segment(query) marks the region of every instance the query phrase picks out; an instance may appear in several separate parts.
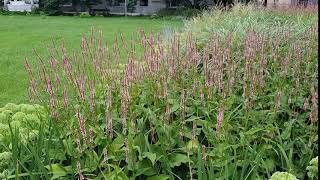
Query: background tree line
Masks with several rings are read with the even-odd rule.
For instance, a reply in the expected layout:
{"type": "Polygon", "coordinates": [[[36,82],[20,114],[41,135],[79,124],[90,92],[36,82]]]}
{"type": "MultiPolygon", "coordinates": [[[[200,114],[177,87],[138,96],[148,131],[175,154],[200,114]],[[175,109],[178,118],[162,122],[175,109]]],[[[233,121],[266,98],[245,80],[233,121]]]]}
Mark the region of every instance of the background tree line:
{"type": "MultiPolygon", "coordinates": [[[[62,10],[61,5],[67,3],[72,3],[72,11],[76,12],[79,11],[90,11],[90,10],[94,4],[95,5],[104,2],[102,1],[106,1],[110,3],[113,0],[40,0],[39,4],[40,8],[39,10],[40,10],[50,15],[55,15],[61,13],[62,10]]],[[[203,9],[207,9],[209,6],[218,4],[221,5],[225,5],[223,6],[229,5],[233,3],[233,0],[166,0],[167,6],[185,7],[186,8],[202,10],[203,9]]],[[[137,0],[126,0],[129,6],[127,7],[132,8],[131,6],[133,6],[137,4],[137,0]]]]}

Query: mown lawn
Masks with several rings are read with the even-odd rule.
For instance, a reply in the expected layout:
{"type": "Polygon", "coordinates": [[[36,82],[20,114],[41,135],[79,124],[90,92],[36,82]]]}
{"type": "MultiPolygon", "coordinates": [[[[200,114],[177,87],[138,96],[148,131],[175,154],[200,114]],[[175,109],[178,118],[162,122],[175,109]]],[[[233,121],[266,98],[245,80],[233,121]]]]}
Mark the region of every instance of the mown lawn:
{"type": "Polygon", "coordinates": [[[91,28],[93,26],[97,29],[102,30],[105,38],[112,42],[114,35],[118,32],[122,32],[125,36],[129,36],[136,32],[141,28],[145,29],[146,32],[158,32],[169,27],[178,28],[183,24],[182,21],[167,21],[159,19],[155,20],[143,17],[130,17],[126,18],[122,17],[111,17],[107,18],[101,17],[88,18],[70,17],[52,17],[30,16],[0,16],[0,106],[1,106],[9,102],[22,103],[27,101],[27,85],[28,87],[27,76],[23,67],[23,60],[25,56],[33,58],[32,50],[33,48],[37,49],[40,53],[46,53],[46,49],[45,46],[49,44],[52,38],[59,40],[63,38],[67,48],[78,48],[80,45],[81,37],[83,33],[89,33],[91,28]]]}

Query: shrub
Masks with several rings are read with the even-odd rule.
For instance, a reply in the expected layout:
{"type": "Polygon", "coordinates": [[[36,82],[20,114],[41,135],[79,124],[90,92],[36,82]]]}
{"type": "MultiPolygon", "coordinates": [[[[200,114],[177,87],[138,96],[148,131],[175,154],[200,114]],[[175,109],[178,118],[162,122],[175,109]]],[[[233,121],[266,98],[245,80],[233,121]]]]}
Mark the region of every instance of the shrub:
{"type": "MultiPolygon", "coordinates": [[[[59,160],[56,155],[57,149],[61,148],[58,143],[52,141],[52,135],[54,131],[51,128],[46,111],[42,106],[37,105],[23,104],[17,105],[9,102],[6,106],[0,109],[0,179],[9,179],[15,177],[22,177],[27,176],[31,178],[31,179],[36,177],[31,172],[37,172],[42,167],[42,177],[46,177],[42,163],[46,163],[46,160],[39,162],[44,159],[48,159],[59,160]],[[29,171],[28,175],[19,173],[23,167],[28,167],[29,171]],[[55,153],[51,152],[55,150],[55,153]]],[[[58,137],[57,134],[53,137],[58,137]]],[[[54,140],[58,141],[58,138],[54,140]]]]}
{"type": "Polygon", "coordinates": [[[87,18],[92,16],[88,13],[90,12],[81,12],[79,15],[80,18],[87,18]]]}
{"type": "Polygon", "coordinates": [[[185,8],[182,7],[178,8],[167,8],[159,10],[156,14],[157,15],[152,17],[155,18],[173,18],[179,16],[181,16],[187,18],[191,18],[196,16],[200,14],[201,12],[201,11],[197,9],[185,8]]]}
{"type": "Polygon", "coordinates": [[[4,10],[0,8],[0,15],[34,15],[38,13],[34,11],[30,12],[24,11],[23,12],[17,11],[10,11],[4,10]]]}
{"type": "MultiPolygon", "coordinates": [[[[272,33],[266,33],[251,29],[242,34],[242,30],[226,34],[214,32],[207,34],[207,40],[200,46],[196,35],[188,32],[176,35],[166,42],[159,36],[152,34],[148,36],[142,32],[131,40],[129,45],[120,35],[111,47],[104,42],[102,33],[93,31],[90,37],[83,36],[81,44],[81,54],[67,51],[63,45],[50,47],[48,61],[40,57],[38,65],[34,68],[30,67],[29,59],[24,64],[30,80],[30,99],[47,107],[53,120],[58,136],[62,143],[58,143],[56,151],[60,154],[54,162],[55,167],[66,169],[62,176],[69,177],[75,175],[81,179],[85,178],[110,179],[118,177],[125,178],[152,178],[211,179],[215,178],[228,179],[238,178],[261,179],[270,178],[273,172],[287,171],[302,179],[311,158],[318,154],[317,135],[318,115],[317,56],[318,42],[317,24],[310,23],[300,34],[301,29],[287,26],[272,33]],[[129,60],[122,65],[123,60],[129,60]]],[[[240,9],[244,18],[254,10],[240,9]]],[[[247,27],[246,21],[240,21],[247,27]]],[[[11,113],[6,111],[5,117],[11,113]]],[[[48,160],[46,166],[51,164],[48,160]]]]}
{"type": "Polygon", "coordinates": [[[177,9],[173,8],[166,8],[159,10],[157,13],[157,15],[161,17],[166,16],[173,16],[178,15],[176,13],[177,9]]]}
{"type": "Polygon", "coordinates": [[[41,0],[43,1],[39,1],[39,11],[40,11],[46,14],[47,15],[51,16],[54,15],[61,15],[62,13],[60,6],[60,4],[62,4],[68,1],[66,0],[41,0]]]}
{"type": "Polygon", "coordinates": [[[2,8],[0,8],[0,15],[8,15],[8,11],[7,11],[2,8]]]}
{"type": "Polygon", "coordinates": [[[276,172],[271,176],[270,180],[297,180],[297,178],[293,175],[289,173],[285,172],[276,172]]]}
{"type": "Polygon", "coordinates": [[[20,130],[21,142],[27,143],[29,136],[35,137],[35,134],[40,126],[45,127],[46,121],[47,117],[46,112],[42,106],[36,105],[22,104],[18,105],[11,103],[9,103],[4,106],[0,112],[0,144],[3,143],[8,146],[10,142],[11,135],[11,131],[16,129],[20,130]]]}
{"type": "Polygon", "coordinates": [[[110,11],[109,9],[99,10],[90,9],[92,10],[88,13],[92,16],[96,16],[97,15],[105,17],[111,16],[110,11]]]}
{"type": "Polygon", "coordinates": [[[182,15],[188,18],[190,18],[198,16],[200,14],[201,14],[202,11],[201,11],[197,9],[193,9],[190,8],[183,10],[182,14],[184,14],[182,15]]]}

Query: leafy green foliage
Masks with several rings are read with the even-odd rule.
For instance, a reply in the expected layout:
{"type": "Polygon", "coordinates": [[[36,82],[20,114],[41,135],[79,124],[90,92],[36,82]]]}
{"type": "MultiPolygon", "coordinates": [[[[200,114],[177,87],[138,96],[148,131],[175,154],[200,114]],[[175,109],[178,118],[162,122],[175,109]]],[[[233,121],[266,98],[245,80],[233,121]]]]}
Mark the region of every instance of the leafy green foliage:
{"type": "MultiPolygon", "coordinates": [[[[4,107],[0,109],[0,175],[1,178],[7,178],[11,176],[14,171],[18,174],[19,170],[14,168],[18,162],[25,168],[24,166],[29,166],[30,160],[32,163],[34,159],[30,159],[30,154],[35,153],[30,151],[31,149],[23,151],[24,147],[38,145],[41,147],[41,143],[37,144],[42,138],[43,128],[48,129],[48,118],[47,111],[41,106],[37,105],[23,104],[18,105],[11,103],[7,103],[4,107]],[[28,163],[23,163],[26,161],[28,163]]],[[[31,165],[29,168],[33,167],[31,165]]]]}
{"type": "Polygon", "coordinates": [[[10,128],[19,130],[21,137],[21,138],[24,142],[28,139],[33,139],[37,138],[38,134],[38,130],[37,130],[43,122],[41,120],[49,118],[46,115],[46,110],[42,107],[38,105],[34,105],[24,104],[17,105],[12,103],[8,103],[8,104],[3,107],[5,108],[1,108],[0,115],[0,138],[2,143],[8,143],[10,140],[10,128]]]}
{"type": "MultiPolygon", "coordinates": [[[[129,45],[120,35],[111,48],[103,42],[102,34],[93,32],[91,38],[83,37],[81,45],[81,54],[67,52],[64,45],[49,50],[50,57],[48,63],[41,57],[37,67],[32,69],[26,60],[26,69],[29,74],[31,99],[43,104],[49,109],[48,127],[38,129],[37,147],[31,143],[19,143],[19,132],[11,128],[12,158],[15,166],[9,168],[12,177],[27,176],[36,179],[59,178],[120,179],[266,179],[294,175],[299,178],[305,178],[311,157],[316,157],[318,149],[317,137],[317,60],[317,42],[318,38],[314,23],[298,36],[279,31],[275,34],[262,34],[252,31],[225,36],[210,33],[210,41],[201,45],[189,34],[183,37],[186,41],[181,42],[178,35],[172,36],[172,41],[166,42],[154,35],[147,37],[142,31],[140,39],[132,39],[129,45]],[[121,58],[129,60],[127,64],[121,65],[121,58]]],[[[26,108],[22,113],[15,105],[10,105],[2,110],[0,118],[12,120],[12,115],[18,113],[14,119],[21,119],[32,108],[26,108]]]]}
{"type": "Polygon", "coordinates": [[[307,167],[307,169],[308,173],[307,173],[309,178],[312,179],[318,179],[318,166],[319,162],[318,160],[318,156],[312,159],[307,167]]]}
{"type": "Polygon", "coordinates": [[[180,7],[176,9],[171,9],[167,8],[159,10],[155,16],[152,16],[152,18],[165,18],[165,19],[178,17],[181,16],[189,19],[198,15],[201,14],[201,11],[197,9],[186,8],[184,7],[180,7]]]}
{"type": "Polygon", "coordinates": [[[289,173],[285,172],[276,172],[271,176],[270,180],[297,180],[297,178],[293,175],[289,173]]]}
{"type": "Polygon", "coordinates": [[[39,1],[39,6],[41,11],[43,12],[47,15],[60,15],[62,13],[60,5],[68,1],[66,0],[41,0],[43,1],[39,1]]]}
{"type": "Polygon", "coordinates": [[[87,18],[92,16],[88,13],[90,12],[83,12],[79,14],[79,17],[82,18],[87,18]]]}
{"type": "Polygon", "coordinates": [[[1,172],[8,168],[8,166],[12,157],[12,153],[8,152],[3,152],[1,153],[0,154],[0,170],[1,172]]]}

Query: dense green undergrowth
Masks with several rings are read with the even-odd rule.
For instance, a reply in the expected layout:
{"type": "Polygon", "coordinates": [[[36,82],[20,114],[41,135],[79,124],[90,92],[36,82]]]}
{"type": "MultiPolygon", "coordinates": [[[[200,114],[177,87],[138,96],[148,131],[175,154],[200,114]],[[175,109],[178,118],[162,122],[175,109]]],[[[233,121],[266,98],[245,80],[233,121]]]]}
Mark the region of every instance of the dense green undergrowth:
{"type": "MultiPolygon", "coordinates": [[[[66,50],[65,46],[56,45],[49,49],[48,57],[39,55],[37,66],[31,67],[30,60],[26,58],[25,67],[29,75],[30,85],[29,91],[31,102],[43,105],[48,111],[44,122],[28,128],[32,131],[38,130],[35,138],[24,140],[10,123],[19,111],[29,115],[21,109],[14,112],[6,107],[0,110],[0,116],[7,121],[5,129],[11,129],[9,136],[0,141],[0,151],[9,163],[2,164],[3,177],[22,177],[26,179],[48,178],[75,179],[195,179],[203,180],[220,179],[293,179],[316,178],[318,147],[318,93],[317,78],[318,60],[318,36],[316,20],[309,23],[299,24],[303,29],[296,28],[291,23],[280,25],[276,31],[260,31],[258,26],[266,26],[260,23],[255,24],[256,29],[250,28],[234,31],[226,25],[224,33],[207,28],[197,31],[190,31],[190,26],[182,33],[173,35],[169,40],[153,34],[149,36],[142,32],[134,38],[127,41],[118,36],[117,42],[111,45],[104,43],[102,33],[92,32],[91,36],[82,38],[80,55],[66,50]],[[123,65],[120,59],[128,59],[128,63],[123,65]],[[208,37],[205,41],[202,32],[208,37]]],[[[220,18],[212,22],[217,24],[224,23],[223,17],[239,17],[234,20],[244,25],[256,22],[255,17],[248,14],[259,12],[251,7],[236,7],[232,12],[217,12],[220,18]]],[[[285,13],[265,11],[262,18],[272,16],[286,22],[286,16],[308,16],[312,19],[311,10],[293,10],[285,13]]],[[[216,14],[201,17],[204,22],[216,14]]],[[[205,27],[220,28],[209,22],[205,27]]],[[[193,23],[197,24],[202,20],[196,19],[193,23]]]]}

